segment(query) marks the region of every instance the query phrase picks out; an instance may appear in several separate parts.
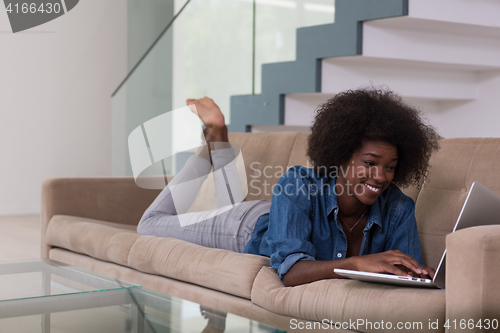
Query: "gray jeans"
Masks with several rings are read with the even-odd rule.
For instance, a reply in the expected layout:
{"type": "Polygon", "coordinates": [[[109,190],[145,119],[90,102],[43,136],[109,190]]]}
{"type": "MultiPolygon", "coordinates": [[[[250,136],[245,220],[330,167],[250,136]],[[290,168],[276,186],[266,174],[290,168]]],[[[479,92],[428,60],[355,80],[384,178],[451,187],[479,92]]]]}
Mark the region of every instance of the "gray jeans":
{"type": "Polygon", "coordinates": [[[252,233],[258,217],[265,213],[269,213],[271,202],[267,200],[240,202],[243,198],[234,161],[235,154],[232,148],[212,150],[211,157],[214,168],[214,181],[216,209],[209,211],[190,213],[186,213],[203,183],[213,167],[207,158],[201,157],[198,153],[190,157],[183,168],[162,191],[143,215],[138,225],[137,231],[141,234],[175,238],[209,247],[231,250],[237,252],[242,252],[252,233]]]}

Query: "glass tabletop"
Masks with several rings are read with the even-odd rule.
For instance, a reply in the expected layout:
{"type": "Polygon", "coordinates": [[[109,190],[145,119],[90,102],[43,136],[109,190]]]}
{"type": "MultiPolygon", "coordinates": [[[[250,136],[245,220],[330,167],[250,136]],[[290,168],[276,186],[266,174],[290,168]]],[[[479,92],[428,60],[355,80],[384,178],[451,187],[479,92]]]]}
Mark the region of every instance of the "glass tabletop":
{"type": "Polygon", "coordinates": [[[29,298],[47,297],[51,296],[82,293],[131,288],[138,288],[141,286],[109,277],[50,259],[38,259],[33,260],[6,262],[0,263],[0,302],[11,301],[29,298]]]}
{"type": "Polygon", "coordinates": [[[33,332],[72,333],[84,332],[103,333],[115,333],[198,332],[249,332],[258,333],[283,331],[255,321],[207,307],[185,300],[146,289],[138,285],[89,271],[49,259],[0,263],[0,332],[18,332],[29,333],[33,332]]]}

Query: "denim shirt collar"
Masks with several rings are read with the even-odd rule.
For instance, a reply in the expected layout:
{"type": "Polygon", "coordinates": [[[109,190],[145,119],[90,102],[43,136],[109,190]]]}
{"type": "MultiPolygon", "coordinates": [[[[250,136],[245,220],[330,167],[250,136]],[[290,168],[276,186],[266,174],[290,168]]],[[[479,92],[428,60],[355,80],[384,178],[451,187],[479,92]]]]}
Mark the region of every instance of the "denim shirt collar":
{"type": "MultiPolygon", "coordinates": [[[[335,190],[336,177],[334,177],[329,180],[326,193],[326,209],[328,217],[334,211],[335,220],[337,220],[338,209],[339,211],[337,196],[335,190]]],[[[372,206],[371,206],[369,218],[365,227],[364,231],[371,229],[374,224],[378,225],[382,231],[381,213],[380,204],[381,198],[380,195],[372,206]]]]}

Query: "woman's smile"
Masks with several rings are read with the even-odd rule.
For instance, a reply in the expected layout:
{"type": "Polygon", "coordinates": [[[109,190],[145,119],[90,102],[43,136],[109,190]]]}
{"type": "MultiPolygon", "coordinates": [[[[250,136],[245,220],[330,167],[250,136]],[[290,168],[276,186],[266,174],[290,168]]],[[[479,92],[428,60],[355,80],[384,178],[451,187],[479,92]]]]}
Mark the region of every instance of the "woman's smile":
{"type": "Polygon", "coordinates": [[[379,192],[380,194],[381,188],[382,187],[370,186],[370,185],[365,183],[364,186],[370,191],[378,194],[379,192]]]}

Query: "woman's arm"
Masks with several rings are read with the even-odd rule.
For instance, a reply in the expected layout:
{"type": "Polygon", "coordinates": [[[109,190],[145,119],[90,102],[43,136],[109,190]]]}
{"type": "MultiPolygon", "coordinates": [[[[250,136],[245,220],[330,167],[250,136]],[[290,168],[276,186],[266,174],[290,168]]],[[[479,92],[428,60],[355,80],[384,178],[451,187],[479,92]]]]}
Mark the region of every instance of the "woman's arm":
{"type": "Polygon", "coordinates": [[[335,268],[354,270],[353,257],[350,258],[324,261],[320,260],[303,260],[296,262],[282,278],[283,283],[287,287],[300,285],[324,279],[337,278],[343,278],[343,277],[334,273],[335,268]]]}
{"type": "Polygon", "coordinates": [[[393,250],[375,254],[351,257],[349,258],[324,261],[316,260],[302,260],[295,263],[284,276],[282,280],[285,286],[294,286],[330,278],[344,278],[334,273],[335,268],[363,271],[377,273],[387,273],[402,276],[413,275],[395,265],[400,265],[406,268],[415,275],[426,275],[434,272],[424,268],[412,257],[403,253],[398,250],[393,250]]]}

